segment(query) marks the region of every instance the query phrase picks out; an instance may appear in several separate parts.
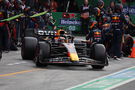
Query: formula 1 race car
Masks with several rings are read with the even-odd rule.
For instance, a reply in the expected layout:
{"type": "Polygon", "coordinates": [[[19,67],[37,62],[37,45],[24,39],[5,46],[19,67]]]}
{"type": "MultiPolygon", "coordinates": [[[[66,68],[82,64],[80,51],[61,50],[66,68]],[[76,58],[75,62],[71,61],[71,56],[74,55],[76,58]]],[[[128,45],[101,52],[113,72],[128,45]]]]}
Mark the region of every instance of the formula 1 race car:
{"type": "Polygon", "coordinates": [[[105,49],[104,45],[95,43],[89,44],[86,42],[79,40],[74,39],[74,38],[71,34],[66,31],[62,29],[60,29],[56,31],[37,30],[35,31],[36,35],[35,37],[24,37],[22,44],[21,53],[23,59],[33,59],[37,67],[45,66],[50,65],[80,65],[78,66],[90,65],[95,69],[103,69],[105,65],[106,66],[108,65],[108,61],[106,53],[106,49],[105,49]]]}

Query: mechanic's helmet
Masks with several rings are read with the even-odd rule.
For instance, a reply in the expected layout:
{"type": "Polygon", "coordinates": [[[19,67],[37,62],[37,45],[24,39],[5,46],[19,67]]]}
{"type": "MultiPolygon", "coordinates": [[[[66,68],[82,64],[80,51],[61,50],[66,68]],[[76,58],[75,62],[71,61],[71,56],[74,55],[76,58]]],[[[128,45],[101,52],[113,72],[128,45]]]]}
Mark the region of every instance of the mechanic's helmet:
{"type": "Polygon", "coordinates": [[[97,7],[95,7],[93,11],[93,14],[96,16],[100,16],[101,12],[101,10],[97,7]]]}
{"type": "Polygon", "coordinates": [[[28,6],[24,8],[24,11],[29,11],[31,8],[28,6]]]}
{"type": "Polygon", "coordinates": [[[91,22],[90,20],[90,29],[96,28],[97,26],[97,21],[96,20],[92,20],[91,22]]]}
{"type": "Polygon", "coordinates": [[[111,19],[109,16],[105,15],[103,15],[103,22],[108,22],[109,23],[111,19]]]}
{"type": "Polygon", "coordinates": [[[104,6],[104,1],[102,0],[98,0],[97,6],[99,7],[97,8],[103,8],[104,6]]]}
{"type": "Polygon", "coordinates": [[[26,7],[25,7],[23,11],[26,16],[28,15],[29,16],[31,12],[31,8],[28,6],[26,7]]]}
{"type": "Polygon", "coordinates": [[[122,12],[123,8],[123,5],[121,4],[116,4],[115,7],[115,11],[118,12],[122,12]]]}

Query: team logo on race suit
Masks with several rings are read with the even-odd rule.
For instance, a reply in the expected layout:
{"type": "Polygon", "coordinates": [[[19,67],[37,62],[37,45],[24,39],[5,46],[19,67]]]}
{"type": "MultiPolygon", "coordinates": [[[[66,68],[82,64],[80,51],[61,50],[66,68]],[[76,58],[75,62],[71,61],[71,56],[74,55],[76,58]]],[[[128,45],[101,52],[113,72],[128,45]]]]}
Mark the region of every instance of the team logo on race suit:
{"type": "Polygon", "coordinates": [[[112,17],[112,22],[120,22],[120,17],[119,16],[116,16],[112,17]]]}

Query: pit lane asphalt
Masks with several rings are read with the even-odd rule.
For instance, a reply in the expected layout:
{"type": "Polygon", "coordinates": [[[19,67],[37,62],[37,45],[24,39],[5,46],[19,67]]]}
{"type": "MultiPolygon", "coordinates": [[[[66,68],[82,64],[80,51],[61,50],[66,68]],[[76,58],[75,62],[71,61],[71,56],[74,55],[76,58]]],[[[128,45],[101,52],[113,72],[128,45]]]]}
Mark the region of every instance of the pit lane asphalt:
{"type": "MultiPolygon", "coordinates": [[[[50,66],[43,68],[37,68],[33,62],[34,61],[26,60],[22,60],[21,57],[20,50],[16,51],[11,51],[8,53],[3,53],[3,58],[1,62],[0,63],[0,90],[63,90],[76,85],[92,80],[109,74],[125,69],[130,67],[135,66],[135,59],[131,58],[124,58],[120,61],[118,61],[110,60],[109,63],[110,65],[106,67],[102,70],[92,70],[90,66],[86,67],[77,67],[69,66],[71,67],[61,66],[50,66]]],[[[134,90],[135,84],[134,84],[135,82],[133,80],[132,82],[114,89],[112,90],[134,90]]]]}

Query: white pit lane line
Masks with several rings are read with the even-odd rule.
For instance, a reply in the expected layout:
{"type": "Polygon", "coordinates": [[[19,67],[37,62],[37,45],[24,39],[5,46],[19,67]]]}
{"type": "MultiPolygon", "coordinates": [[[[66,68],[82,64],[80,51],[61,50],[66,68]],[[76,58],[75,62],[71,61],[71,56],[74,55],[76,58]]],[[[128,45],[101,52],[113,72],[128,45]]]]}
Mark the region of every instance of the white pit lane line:
{"type": "Polygon", "coordinates": [[[6,65],[10,66],[22,64],[28,63],[26,61],[22,61],[20,62],[10,63],[6,65]]]}
{"type": "MultiPolygon", "coordinates": [[[[117,74],[120,75],[125,74],[129,71],[127,70],[131,71],[129,70],[134,69],[133,75],[131,75],[132,78],[126,80],[122,82],[112,85],[108,87],[96,89],[94,89],[95,90],[110,90],[120,86],[128,83],[135,80],[135,76],[134,78],[135,74],[134,72],[135,72],[135,66],[131,67],[121,70],[117,72],[115,72],[111,74],[100,77],[93,80],[88,81],[78,85],[73,86],[69,88],[63,90],[78,90],[76,89],[80,90],[94,90],[89,87],[90,88],[85,88],[86,86],[90,86],[92,85],[88,83],[92,83],[98,80],[101,80],[102,82],[102,78],[104,81],[104,78],[113,77],[111,76],[116,76],[117,74]]],[[[127,78],[128,76],[128,75],[126,76],[127,78]]],[[[129,76],[130,78],[130,74],[129,76]]]]}

